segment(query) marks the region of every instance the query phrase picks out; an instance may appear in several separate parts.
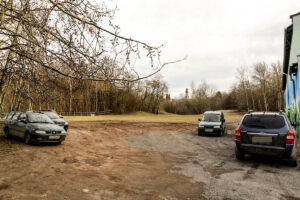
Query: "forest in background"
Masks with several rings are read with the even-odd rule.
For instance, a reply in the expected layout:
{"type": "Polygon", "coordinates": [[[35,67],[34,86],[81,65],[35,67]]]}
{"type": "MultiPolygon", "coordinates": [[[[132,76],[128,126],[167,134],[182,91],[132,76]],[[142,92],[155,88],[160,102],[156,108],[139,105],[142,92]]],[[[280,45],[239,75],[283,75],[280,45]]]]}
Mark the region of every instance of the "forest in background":
{"type": "Polygon", "coordinates": [[[15,110],[28,110],[53,109],[59,112],[87,112],[110,111],[114,113],[124,113],[136,111],[143,111],[155,113],[159,113],[159,107],[163,101],[168,91],[166,83],[157,75],[148,80],[141,80],[133,82],[122,82],[83,80],[75,80],[71,78],[67,78],[60,76],[56,76],[52,73],[36,70],[34,71],[30,70],[26,72],[23,69],[19,72],[9,73],[8,80],[4,85],[2,93],[0,95],[0,107],[2,112],[9,112],[15,110]]]}
{"type": "Polygon", "coordinates": [[[190,88],[187,88],[183,97],[165,102],[164,107],[165,111],[178,114],[200,114],[208,110],[235,109],[239,111],[246,111],[250,110],[261,111],[278,111],[283,109],[283,93],[281,89],[282,79],[282,66],[280,62],[279,62],[269,64],[261,62],[255,64],[249,68],[244,67],[240,67],[237,71],[236,77],[237,81],[232,86],[229,92],[224,92],[216,91],[213,85],[208,84],[207,82],[203,81],[197,86],[192,82],[190,88]]]}
{"type": "MultiPolygon", "coordinates": [[[[216,91],[213,85],[208,84],[206,81],[201,81],[197,87],[193,81],[183,96],[177,99],[172,99],[168,91],[167,84],[159,74],[149,79],[130,82],[122,81],[124,82],[81,80],[77,80],[60,76],[56,76],[55,73],[47,72],[43,70],[21,69],[19,71],[15,69],[14,73],[9,73],[8,80],[4,85],[3,90],[0,96],[0,107],[2,112],[8,112],[12,110],[25,110],[54,109],[60,112],[86,112],[111,111],[114,113],[125,113],[137,111],[144,111],[158,114],[161,111],[178,114],[200,114],[208,110],[235,109],[241,111],[253,110],[262,111],[277,111],[283,108],[283,94],[281,90],[282,67],[279,62],[268,64],[262,62],[254,65],[250,68],[241,67],[237,70],[236,77],[236,81],[228,92],[224,92],[216,91]]],[[[112,64],[107,61],[107,65],[112,64]]]]}

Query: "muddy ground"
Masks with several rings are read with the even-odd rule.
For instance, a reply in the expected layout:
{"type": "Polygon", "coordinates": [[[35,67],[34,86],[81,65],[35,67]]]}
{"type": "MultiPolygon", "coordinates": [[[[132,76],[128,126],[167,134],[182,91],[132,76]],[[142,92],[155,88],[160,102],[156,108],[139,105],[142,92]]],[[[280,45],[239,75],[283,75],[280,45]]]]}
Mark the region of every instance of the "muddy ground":
{"type": "Polygon", "coordinates": [[[250,156],[244,161],[236,161],[234,154],[234,137],[233,130],[236,124],[228,124],[229,130],[227,135],[221,138],[208,136],[201,137],[196,135],[197,126],[189,124],[153,123],[115,122],[81,122],[71,123],[67,140],[60,145],[24,145],[21,140],[0,138],[0,200],[13,199],[29,200],[42,199],[52,200],[67,199],[77,200],[120,199],[146,199],[165,200],[190,199],[300,199],[300,172],[299,167],[294,168],[287,165],[285,161],[270,158],[250,156]]]}

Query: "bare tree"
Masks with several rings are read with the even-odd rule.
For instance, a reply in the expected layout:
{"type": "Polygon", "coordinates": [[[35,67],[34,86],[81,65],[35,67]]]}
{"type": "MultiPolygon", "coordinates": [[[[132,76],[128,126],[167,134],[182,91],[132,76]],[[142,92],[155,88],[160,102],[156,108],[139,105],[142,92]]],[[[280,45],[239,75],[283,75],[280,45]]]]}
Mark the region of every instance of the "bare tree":
{"type": "Polygon", "coordinates": [[[268,106],[267,92],[268,86],[269,74],[268,69],[268,65],[265,63],[258,63],[254,65],[252,79],[258,83],[259,83],[260,90],[263,98],[264,111],[268,111],[269,107],[268,106]]]}
{"type": "Polygon", "coordinates": [[[112,23],[116,9],[107,7],[104,2],[100,6],[97,1],[89,0],[48,0],[44,1],[34,0],[1,0],[0,7],[0,68],[1,72],[0,77],[0,92],[2,92],[3,83],[7,80],[8,74],[12,67],[18,65],[24,67],[23,59],[32,63],[25,67],[36,68],[41,67],[48,72],[51,71],[59,75],[77,80],[114,81],[135,81],[147,78],[157,73],[165,66],[175,62],[160,63],[160,46],[155,47],[144,42],[120,35],[120,27],[112,23]],[[133,66],[131,61],[136,58],[144,57],[148,57],[153,72],[142,77],[133,66]],[[106,58],[115,63],[109,68],[105,67],[106,58]],[[130,73],[130,77],[126,76],[130,73]]]}
{"type": "Polygon", "coordinates": [[[272,71],[272,80],[273,84],[272,85],[274,88],[275,93],[274,93],[277,104],[278,111],[279,110],[281,110],[283,106],[283,93],[281,88],[282,82],[282,69],[283,69],[281,64],[278,60],[276,63],[272,63],[271,65],[272,71]]]}
{"type": "Polygon", "coordinates": [[[246,67],[242,67],[237,69],[237,78],[239,81],[239,85],[240,83],[242,90],[242,94],[243,92],[245,96],[241,98],[240,102],[241,101],[244,100],[246,101],[247,109],[248,111],[250,107],[249,105],[249,101],[248,86],[248,77],[247,75],[248,71],[246,67]]]}

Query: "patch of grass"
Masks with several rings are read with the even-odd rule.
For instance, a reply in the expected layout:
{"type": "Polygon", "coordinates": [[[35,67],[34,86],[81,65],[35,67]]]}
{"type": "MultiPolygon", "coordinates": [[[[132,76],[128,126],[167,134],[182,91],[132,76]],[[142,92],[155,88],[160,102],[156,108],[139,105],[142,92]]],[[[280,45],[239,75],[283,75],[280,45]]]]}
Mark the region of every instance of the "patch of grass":
{"type": "MultiPolygon", "coordinates": [[[[166,113],[160,114],[155,114],[143,112],[136,112],[134,113],[117,115],[117,114],[106,115],[94,116],[65,116],[64,119],[70,122],[83,121],[112,121],[116,120],[121,121],[147,122],[159,122],[180,123],[187,123],[198,124],[198,118],[202,118],[202,115],[179,115],[166,113]]],[[[224,110],[224,111],[226,122],[238,122],[242,119],[242,114],[232,110],[224,110]]]]}

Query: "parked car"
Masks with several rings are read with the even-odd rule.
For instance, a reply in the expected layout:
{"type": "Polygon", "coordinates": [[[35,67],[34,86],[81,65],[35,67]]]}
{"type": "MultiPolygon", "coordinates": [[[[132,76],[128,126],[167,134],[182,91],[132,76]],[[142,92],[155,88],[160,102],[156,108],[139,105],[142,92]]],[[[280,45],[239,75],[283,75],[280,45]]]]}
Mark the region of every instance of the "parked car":
{"type": "Polygon", "coordinates": [[[260,154],[265,155],[276,156],[288,159],[289,163],[293,166],[297,166],[297,145],[298,139],[295,134],[295,130],[294,126],[298,126],[300,124],[291,124],[288,118],[284,112],[275,113],[269,112],[249,112],[245,114],[236,130],[236,137],[235,141],[236,145],[235,152],[237,160],[244,159],[245,154],[260,154]]]}
{"type": "Polygon", "coordinates": [[[63,117],[57,114],[58,113],[54,110],[41,110],[39,111],[45,114],[52,119],[53,122],[58,125],[64,127],[65,131],[67,131],[69,126],[68,122],[61,118],[63,118],[63,117]]]}
{"type": "Polygon", "coordinates": [[[217,134],[218,136],[222,136],[225,132],[225,120],[223,112],[217,111],[208,111],[204,113],[202,118],[203,119],[199,118],[198,135],[211,134],[217,134]]]}
{"type": "Polygon", "coordinates": [[[7,117],[4,124],[4,134],[6,138],[13,136],[23,138],[26,144],[29,144],[33,142],[51,142],[60,143],[65,140],[66,136],[66,132],[63,127],[56,125],[48,116],[44,114],[39,112],[28,111],[26,112],[11,112],[7,117]]]}

